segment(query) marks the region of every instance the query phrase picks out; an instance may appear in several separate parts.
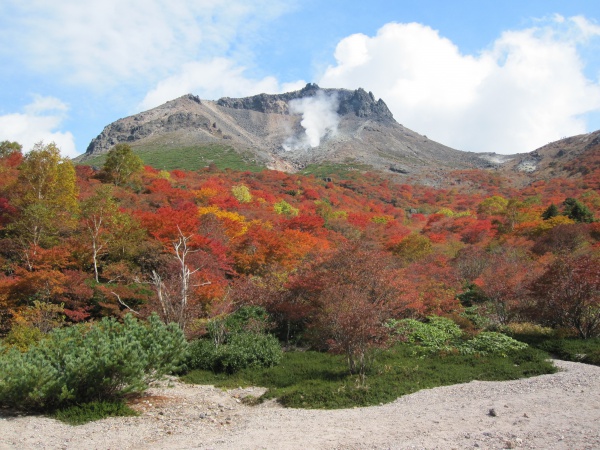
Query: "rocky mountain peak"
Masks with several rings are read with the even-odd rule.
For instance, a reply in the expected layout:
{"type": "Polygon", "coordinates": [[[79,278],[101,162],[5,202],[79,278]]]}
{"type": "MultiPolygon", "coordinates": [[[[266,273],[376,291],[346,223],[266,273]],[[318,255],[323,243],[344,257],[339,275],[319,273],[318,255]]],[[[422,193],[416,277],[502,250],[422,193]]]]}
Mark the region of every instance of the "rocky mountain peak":
{"type": "Polygon", "coordinates": [[[338,112],[341,116],[353,112],[357,116],[363,118],[376,118],[380,120],[393,120],[393,115],[382,99],[376,101],[372,92],[367,93],[364,89],[360,88],[352,92],[352,95],[340,102],[340,106],[338,112]]]}
{"type": "Polygon", "coordinates": [[[280,94],[263,94],[242,98],[223,97],[217,101],[217,105],[228,108],[250,110],[264,113],[283,114],[290,114],[290,101],[322,95],[335,99],[338,103],[337,113],[341,116],[352,114],[360,118],[381,121],[388,121],[393,120],[393,116],[385,103],[382,99],[376,100],[372,92],[367,93],[364,89],[360,88],[356,90],[336,89],[328,89],[320,88],[316,83],[309,83],[301,90],[280,94]]]}
{"type": "Polygon", "coordinates": [[[397,123],[384,101],[361,88],[355,90],[323,88],[311,82],[299,90],[278,94],[261,94],[244,98],[224,97],[216,101],[204,100],[190,93],[152,109],[111,123],[91,142],[82,160],[107,152],[118,143],[127,142],[136,150],[150,152],[168,152],[172,150],[213,153],[215,147],[232,150],[255,164],[279,170],[296,171],[311,165],[327,163],[340,164],[352,163],[406,177],[427,175],[435,185],[442,177],[443,170],[461,169],[488,166],[490,162],[475,155],[449,148],[397,123]]]}

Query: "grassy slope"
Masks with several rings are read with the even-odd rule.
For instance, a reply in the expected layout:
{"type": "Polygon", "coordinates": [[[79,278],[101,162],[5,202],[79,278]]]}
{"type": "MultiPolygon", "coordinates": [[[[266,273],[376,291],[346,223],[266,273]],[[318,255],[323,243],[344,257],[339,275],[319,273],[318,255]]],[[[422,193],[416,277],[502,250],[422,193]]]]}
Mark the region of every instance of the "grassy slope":
{"type": "Polygon", "coordinates": [[[340,178],[345,178],[351,172],[362,172],[372,170],[374,169],[368,165],[352,162],[346,163],[332,163],[312,164],[305,167],[305,168],[299,172],[304,175],[313,175],[317,177],[325,177],[336,176],[340,178]]]}
{"type": "MultiPolygon", "coordinates": [[[[230,169],[234,170],[258,172],[266,168],[255,161],[252,155],[238,153],[233,148],[217,144],[205,144],[207,145],[173,148],[159,145],[143,147],[133,147],[134,152],[143,160],[144,164],[158,169],[171,170],[178,169],[191,171],[203,168],[212,163],[220,169],[230,169]]],[[[86,160],[80,164],[91,165],[101,167],[104,163],[106,155],[102,154],[86,160]]]]}
{"type": "MultiPolygon", "coordinates": [[[[172,170],[176,169],[193,171],[206,167],[212,163],[222,170],[227,169],[241,171],[260,172],[266,167],[250,153],[240,153],[230,147],[219,144],[209,144],[174,148],[169,146],[157,144],[132,148],[145,164],[160,170],[172,170]]],[[[346,177],[349,173],[373,170],[371,166],[353,162],[346,163],[326,163],[318,165],[309,165],[299,173],[306,175],[314,175],[318,177],[325,177],[336,176],[342,178],[346,177]]],[[[106,158],[106,154],[102,154],[86,159],[78,164],[102,167],[106,158]]]]}

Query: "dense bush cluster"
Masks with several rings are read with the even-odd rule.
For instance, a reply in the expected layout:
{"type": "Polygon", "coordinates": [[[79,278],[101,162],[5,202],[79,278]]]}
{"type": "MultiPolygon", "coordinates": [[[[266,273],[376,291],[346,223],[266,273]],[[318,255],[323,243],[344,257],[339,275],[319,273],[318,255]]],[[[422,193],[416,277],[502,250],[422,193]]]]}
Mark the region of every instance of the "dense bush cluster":
{"type": "Polygon", "coordinates": [[[419,344],[421,348],[428,352],[455,352],[466,355],[475,354],[483,356],[488,355],[496,355],[503,356],[527,348],[527,344],[518,341],[504,334],[496,332],[484,331],[471,338],[466,338],[457,324],[448,318],[440,317],[429,317],[427,322],[423,322],[412,319],[405,319],[397,321],[391,321],[387,324],[398,336],[400,340],[411,343],[419,344]]]}
{"type": "Polygon", "coordinates": [[[283,354],[280,343],[276,337],[266,333],[266,329],[269,325],[268,315],[262,307],[242,307],[238,311],[223,318],[210,320],[207,327],[209,338],[199,339],[190,344],[188,367],[192,369],[200,369],[220,372],[233,373],[248,367],[271,367],[279,363],[283,354]]]}
{"type": "Polygon", "coordinates": [[[29,410],[44,410],[53,409],[76,403],[116,399],[128,393],[144,391],[150,381],[177,369],[186,356],[187,342],[178,326],[163,324],[155,314],[146,322],[139,321],[128,314],[121,323],[112,318],[106,318],[97,323],[86,325],[77,325],[53,330],[46,337],[23,352],[12,347],[0,355],[0,405],[29,410]]]}
{"type": "Polygon", "coordinates": [[[201,369],[219,372],[233,373],[248,367],[271,367],[279,363],[283,354],[278,339],[271,335],[246,332],[240,332],[230,336],[226,343],[216,346],[211,340],[203,339],[194,341],[190,345],[189,367],[193,369],[201,369]]]}
{"type": "Polygon", "coordinates": [[[482,332],[471,339],[465,341],[458,346],[459,352],[463,354],[496,355],[506,356],[509,353],[525,349],[528,345],[501,333],[495,332],[482,332]]]}

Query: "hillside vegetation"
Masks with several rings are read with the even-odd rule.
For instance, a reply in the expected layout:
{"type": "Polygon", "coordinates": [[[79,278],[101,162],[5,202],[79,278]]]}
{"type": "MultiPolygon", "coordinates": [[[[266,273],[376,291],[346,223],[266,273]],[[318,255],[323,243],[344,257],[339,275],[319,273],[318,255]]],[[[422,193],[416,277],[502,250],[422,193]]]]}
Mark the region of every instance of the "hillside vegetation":
{"type": "MultiPolygon", "coordinates": [[[[24,156],[17,145],[3,142],[0,155],[0,332],[5,350],[26,352],[45,347],[52,330],[114,318],[121,321],[128,313],[144,319],[155,313],[165,322],[177,324],[189,339],[200,339],[194,361],[198,368],[228,372],[274,365],[281,359],[269,337],[259,341],[252,336],[274,336],[287,348],[301,347],[343,355],[345,370],[363,387],[393,354],[396,345],[407,343],[417,347],[415,356],[443,355],[475,361],[489,354],[516,355],[522,350],[497,330],[512,335],[591,338],[600,335],[600,204],[597,152],[588,152],[569,163],[587,168],[576,177],[541,180],[517,190],[503,174],[474,170],[452,172],[453,188],[439,189],[417,184],[397,184],[376,173],[330,170],[326,177],[270,171],[253,172],[219,168],[216,163],[194,170],[170,170],[141,164],[125,145],[120,160],[114,158],[101,170],[64,160],[55,145],[40,145],[24,156]],[[382,366],[371,364],[379,349],[391,349],[382,366]],[[417,323],[442,324],[440,328],[419,329],[417,323]]],[[[528,375],[548,370],[539,366],[528,375]]]]}
{"type": "MultiPolygon", "coordinates": [[[[207,168],[210,164],[221,170],[228,168],[234,170],[258,172],[264,170],[264,166],[257,164],[250,154],[243,156],[230,147],[219,144],[206,144],[173,149],[162,145],[147,145],[134,147],[135,152],[146,165],[163,170],[170,170],[181,169],[191,171],[207,168]]],[[[106,154],[99,154],[85,160],[82,164],[97,167],[102,167],[106,159],[106,154]]]]}

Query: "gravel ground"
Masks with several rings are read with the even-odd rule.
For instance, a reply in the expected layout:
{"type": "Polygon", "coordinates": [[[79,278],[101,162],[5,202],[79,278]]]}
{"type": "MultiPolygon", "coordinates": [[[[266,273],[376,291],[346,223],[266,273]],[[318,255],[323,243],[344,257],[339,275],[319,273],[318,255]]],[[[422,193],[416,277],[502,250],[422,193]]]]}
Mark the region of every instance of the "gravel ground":
{"type": "Polygon", "coordinates": [[[11,416],[0,412],[0,449],[379,449],[495,449],[512,448],[535,449],[600,449],[600,367],[569,362],[555,361],[561,372],[521,380],[501,382],[475,382],[420,391],[382,406],[329,411],[286,409],[271,401],[252,408],[241,403],[241,398],[247,395],[259,396],[264,391],[259,388],[236,389],[225,392],[211,386],[193,386],[172,381],[167,385],[153,388],[133,406],[141,412],[140,417],[107,419],[79,426],[69,426],[48,418],[29,416],[11,416]]]}

